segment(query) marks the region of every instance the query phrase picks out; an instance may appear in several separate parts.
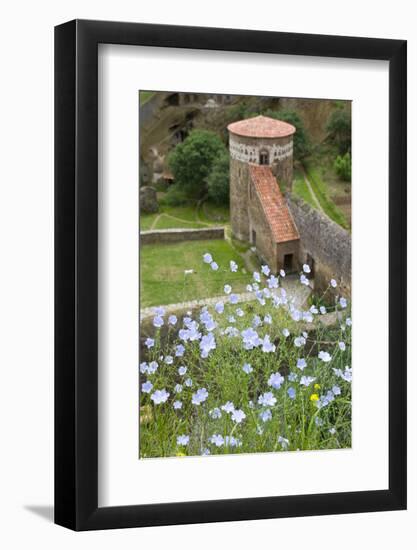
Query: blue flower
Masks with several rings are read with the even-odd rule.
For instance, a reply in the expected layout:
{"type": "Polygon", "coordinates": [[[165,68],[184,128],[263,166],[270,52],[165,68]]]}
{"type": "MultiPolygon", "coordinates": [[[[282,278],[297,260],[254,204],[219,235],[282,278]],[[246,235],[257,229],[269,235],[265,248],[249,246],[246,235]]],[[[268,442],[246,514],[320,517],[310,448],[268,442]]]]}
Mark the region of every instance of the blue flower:
{"type": "Polygon", "coordinates": [[[238,267],[237,263],[232,260],[231,262],[230,260],[230,268],[231,272],[237,272],[238,268],[238,267]]]}
{"type": "Polygon", "coordinates": [[[153,387],[153,384],[149,381],[148,381],[142,384],[142,391],[145,393],[150,393],[153,387]]]}
{"type": "Polygon", "coordinates": [[[352,325],[352,321],[351,318],[346,318],[346,324],[347,326],[351,326],[352,325]]]}
{"type": "Polygon", "coordinates": [[[303,358],[299,358],[297,361],[297,369],[298,367],[301,371],[302,370],[307,367],[307,363],[305,359],[303,358]]]}
{"type": "Polygon", "coordinates": [[[185,347],[181,344],[180,344],[176,346],[176,351],[175,353],[176,357],[181,357],[183,356],[185,351],[185,347]]]}
{"type": "Polygon", "coordinates": [[[228,295],[229,294],[231,293],[232,289],[232,288],[229,284],[225,284],[227,285],[224,285],[224,293],[228,295]]]}
{"type": "Polygon", "coordinates": [[[261,280],[260,274],[258,272],[254,272],[253,275],[253,279],[257,282],[259,283],[261,280]]]}
{"type": "Polygon", "coordinates": [[[203,256],[203,261],[208,264],[211,264],[213,261],[212,257],[210,253],[205,253],[203,256]]]}
{"type": "Polygon", "coordinates": [[[182,408],[183,404],[181,401],[177,400],[175,402],[174,400],[173,407],[176,411],[177,410],[182,408]]]}
{"type": "Polygon", "coordinates": [[[168,319],[168,323],[172,325],[175,325],[177,322],[177,317],[174,315],[170,315],[168,319]]]}
{"type": "Polygon", "coordinates": [[[252,292],[253,290],[253,286],[250,284],[249,283],[246,287],[247,292],[252,292]]]}
{"type": "Polygon", "coordinates": [[[152,361],[151,363],[150,361],[148,368],[148,372],[149,374],[153,374],[157,371],[158,367],[158,363],[156,361],[152,361]]]}
{"type": "Polygon", "coordinates": [[[330,281],[330,285],[334,288],[338,287],[337,286],[337,283],[335,279],[331,279],[330,281]]]}
{"type": "Polygon", "coordinates": [[[282,269],[280,271],[280,275],[281,277],[285,277],[286,275],[285,271],[282,269]]]}
{"type": "Polygon", "coordinates": [[[300,277],[300,282],[305,285],[307,286],[309,285],[309,281],[307,277],[303,274],[300,277]]]}
{"type": "Polygon", "coordinates": [[[210,332],[209,334],[203,336],[200,342],[201,357],[203,358],[207,357],[210,351],[216,349],[216,342],[213,333],[210,332]]]}
{"type": "Polygon", "coordinates": [[[303,269],[304,273],[310,273],[311,271],[310,266],[307,264],[303,264],[303,269]]]}
{"type": "Polygon", "coordinates": [[[272,392],[267,392],[258,397],[258,402],[259,404],[265,406],[273,406],[276,404],[277,400],[274,396],[272,392]]]}
{"type": "Polygon", "coordinates": [[[347,300],[345,298],[341,297],[339,301],[340,305],[343,309],[347,307],[347,300]]]}
{"type": "Polygon", "coordinates": [[[143,374],[147,373],[148,371],[148,363],[144,362],[141,362],[139,368],[140,372],[143,374]]]}
{"type": "Polygon", "coordinates": [[[215,305],[215,309],[218,314],[222,314],[224,311],[224,303],[222,302],[217,302],[215,305]]]}
{"type": "Polygon", "coordinates": [[[310,308],[310,312],[313,314],[318,314],[319,312],[316,306],[314,305],[313,304],[310,308]]]}
{"type": "Polygon", "coordinates": [[[222,414],[220,409],[217,407],[209,411],[209,416],[213,419],[217,419],[221,418],[222,414]]]}
{"type": "Polygon", "coordinates": [[[235,423],[239,424],[246,418],[246,414],[242,410],[238,409],[235,409],[232,414],[231,418],[235,423]]]}
{"type": "Polygon", "coordinates": [[[270,314],[268,314],[264,316],[263,322],[266,324],[272,324],[272,318],[270,314]]]}
{"type": "Polygon", "coordinates": [[[345,342],[341,341],[338,344],[339,348],[341,351],[345,351],[346,350],[346,346],[345,342]]]}
{"type": "Polygon", "coordinates": [[[262,350],[264,353],[268,353],[275,352],[276,346],[272,343],[270,341],[270,337],[267,333],[264,338],[262,342],[262,350]]]}
{"type": "Polygon", "coordinates": [[[225,405],[221,406],[221,409],[225,411],[226,413],[230,413],[234,411],[235,409],[234,405],[231,401],[227,401],[225,405]]]}
{"type": "Polygon", "coordinates": [[[235,312],[238,317],[240,317],[244,316],[244,312],[241,308],[237,308],[235,312]]]}
{"type": "Polygon", "coordinates": [[[334,427],[330,427],[332,428],[329,428],[328,432],[332,435],[335,435],[336,433],[336,429],[334,427]]]}
{"type": "Polygon", "coordinates": [[[296,347],[300,347],[304,346],[306,342],[306,338],[302,336],[298,337],[297,336],[294,340],[294,344],[296,347]]]}
{"type": "Polygon", "coordinates": [[[170,394],[164,389],[160,390],[156,390],[151,396],[151,400],[157,405],[158,404],[165,403],[167,400],[170,394]]]}
{"type": "Polygon", "coordinates": [[[210,266],[213,271],[217,271],[219,267],[217,263],[213,261],[210,265],[210,266]]]}
{"type": "Polygon", "coordinates": [[[185,374],[187,371],[187,367],[183,366],[180,366],[178,370],[179,375],[181,376],[185,375],[185,374]]]}
{"type": "Polygon", "coordinates": [[[326,310],[325,306],[320,306],[320,312],[322,315],[326,314],[326,310]]]}
{"type": "Polygon", "coordinates": [[[242,367],[242,369],[245,373],[250,374],[253,370],[252,366],[249,363],[245,363],[242,367]]]}
{"type": "Polygon", "coordinates": [[[255,314],[253,318],[252,325],[255,329],[256,328],[262,324],[262,322],[261,318],[257,315],[255,314]]]}
{"type": "Polygon", "coordinates": [[[173,357],[169,355],[167,356],[166,356],[164,360],[166,364],[170,365],[171,364],[173,363],[173,357]]]}
{"type": "Polygon", "coordinates": [[[290,373],[288,376],[288,380],[292,382],[298,381],[297,380],[298,377],[296,373],[290,373]]]}
{"type": "Polygon", "coordinates": [[[234,324],[232,323],[236,323],[236,320],[234,316],[229,316],[228,318],[228,322],[234,324]]]}
{"type": "MultiPolygon", "coordinates": [[[[272,413],[270,409],[266,409],[266,410],[261,411],[259,415],[260,418],[264,423],[271,420],[272,418],[272,413]]],[[[262,435],[261,433],[260,435],[262,435]]]]}
{"type": "Polygon", "coordinates": [[[231,294],[229,299],[231,304],[237,304],[239,299],[238,297],[239,296],[235,294],[231,294]]]}
{"type": "Polygon", "coordinates": [[[273,387],[275,389],[280,389],[281,386],[284,381],[284,377],[278,372],[271,374],[268,380],[268,385],[273,387]]]}
{"type": "Polygon", "coordinates": [[[300,380],[300,385],[307,387],[316,379],[315,377],[307,376],[302,376],[300,380]]]}
{"type": "Polygon", "coordinates": [[[312,323],[313,321],[313,314],[309,311],[305,311],[307,312],[303,312],[302,317],[304,321],[308,323],[312,323]]]}
{"type": "Polygon", "coordinates": [[[288,329],[286,328],[285,327],[282,331],[283,336],[286,338],[290,335],[290,333],[288,329]]]}
{"type": "Polygon", "coordinates": [[[175,393],[181,393],[183,389],[183,386],[180,384],[176,384],[174,388],[175,393]]]}
{"type": "Polygon", "coordinates": [[[164,316],[165,314],[165,308],[163,306],[159,306],[154,308],[153,309],[155,316],[164,316]]]}
{"type": "Polygon", "coordinates": [[[210,437],[209,441],[217,447],[220,447],[224,445],[224,438],[219,434],[214,434],[210,437]]]}
{"type": "Polygon", "coordinates": [[[261,341],[259,337],[257,332],[251,328],[242,331],[241,333],[243,340],[244,348],[248,350],[252,349],[260,344],[261,341]]]}
{"type": "Polygon", "coordinates": [[[185,446],[188,445],[190,439],[188,435],[180,435],[178,436],[177,437],[177,445],[185,446]]]}
{"type": "Polygon", "coordinates": [[[154,345],[154,341],[155,343],[154,339],[148,337],[145,341],[145,346],[149,349],[153,347],[154,345]]]}
{"type": "Polygon", "coordinates": [[[153,325],[157,328],[161,328],[159,327],[163,326],[164,322],[163,318],[160,316],[155,316],[153,320],[153,325]]]}
{"type": "Polygon", "coordinates": [[[232,436],[225,436],[224,441],[224,442],[226,446],[235,447],[240,447],[242,444],[242,442],[238,439],[232,436]]]}
{"type": "Polygon", "coordinates": [[[335,385],[336,386],[333,386],[332,390],[331,390],[335,396],[337,396],[341,394],[341,390],[339,386],[335,385]]]}
{"type": "Polygon", "coordinates": [[[270,269],[268,265],[262,265],[261,268],[261,272],[266,276],[268,276],[270,273],[270,269]]]}
{"type": "Polygon", "coordinates": [[[287,391],[287,393],[290,399],[295,399],[296,395],[296,391],[293,387],[289,387],[287,391]]]}
{"type": "Polygon", "coordinates": [[[186,383],[184,384],[188,387],[192,387],[193,383],[192,379],[191,378],[187,378],[184,383],[186,383]]]}
{"type": "Polygon", "coordinates": [[[322,360],[324,362],[329,362],[332,360],[332,356],[327,352],[323,351],[320,351],[318,355],[318,358],[322,360]]]}
{"type": "Polygon", "coordinates": [[[199,388],[196,393],[192,394],[192,404],[196,405],[200,405],[202,403],[207,399],[208,395],[208,391],[204,388],[199,388]]]}

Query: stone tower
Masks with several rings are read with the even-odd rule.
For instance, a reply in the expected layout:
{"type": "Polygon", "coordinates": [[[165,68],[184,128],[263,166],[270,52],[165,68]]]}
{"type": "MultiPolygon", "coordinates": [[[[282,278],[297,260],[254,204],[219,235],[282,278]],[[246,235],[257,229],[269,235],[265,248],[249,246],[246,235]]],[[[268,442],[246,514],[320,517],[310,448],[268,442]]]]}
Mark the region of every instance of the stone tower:
{"type": "Polygon", "coordinates": [[[282,191],[292,191],[293,169],[293,136],[296,130],[294,126],[282,121],[263,116],[262,115],[228,124],[230,156],[230,201],[231,223],[232,232],[235,237],[241,240],[250,241],[248,203],[249,199],[249,165],[253,164],[270,166],[271,170],[277,179],[282,191]]]}

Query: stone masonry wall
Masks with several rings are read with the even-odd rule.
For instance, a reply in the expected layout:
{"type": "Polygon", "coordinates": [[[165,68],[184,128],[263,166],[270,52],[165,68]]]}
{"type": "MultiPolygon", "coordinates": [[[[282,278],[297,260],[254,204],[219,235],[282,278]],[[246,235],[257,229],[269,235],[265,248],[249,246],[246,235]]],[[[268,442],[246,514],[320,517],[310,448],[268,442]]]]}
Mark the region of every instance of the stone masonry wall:
{"type": "Polygon", "coordinates": [[[160,230],[142,231],[140,234],[140,245],[164,243],[171,243],[187,241],[201,240],[224,239],[224,227],[211,227],[213,228],[191,229],[174,229],[160,230]]]}
{"type": "Polygon", "coordinates": [[[300,250],[300,263],[306,263],[308,253],[315,261],[315,289],[321,291],[327,288],[331,278],[335,278],[340,283],[336,291],[350,297],[351,291],[351,235],[324,214],[316,210],[299,198],[289,194],[287,198],[288,205],[299,232],[301,241],[300,250]]]}

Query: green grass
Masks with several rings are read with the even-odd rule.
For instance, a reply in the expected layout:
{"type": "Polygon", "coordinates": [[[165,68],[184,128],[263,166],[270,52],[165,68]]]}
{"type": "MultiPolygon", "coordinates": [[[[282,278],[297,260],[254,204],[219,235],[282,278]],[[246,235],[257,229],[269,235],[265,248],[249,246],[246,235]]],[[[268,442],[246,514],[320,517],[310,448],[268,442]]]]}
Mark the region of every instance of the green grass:
{"type": "Polygon", "coordinates": [[[297,171],[295,174],[295,180],[293,189],[294,193],[315,208],[317,207],[316,203],[313,198],[309,189],[301,172],[297,171]]]}
{"type": "Polygon", "coordinates": [[[166,214],[162,214],[155,225],[153,229],[155,230],[160,229],[165,229],[182,228],[186,229],[201,228],[206,228],[207,226],[203,224],[196,222],[181,221],[173,218],[166,214]]]}
{"type": "Polygon", "coordinates": [[[141,91],[140,94],[140,105],[143,105],[148,101],[155,95],[155,92],[149,91],[141,91]]]}
{"type": "Polygon", "coordinates": [[[153,223],[157,217],[158,213],[153,214],[149,214],[141,213],[140,216],[140,230],[143,231],[150,230],[153,223]]]}
{"type": "Polygon", "coordinates": [[[223,283],[226,267],[215,272],[206,264],[202,260],[203,253],[210,252],[218,265],[227,267],[232,259],[239,265],[239,273],[232,273],[228,270],[228,280],[235,292],[241,292],[245,290],[247,276],[243,275],[240,269],[243,265],[242,259],[226,240],[208,240],[169,244],[159,244],[142,246],[140,253],[140,268],[141,308],[163,304],[175,303],[214,296],[223,295],[223,283]],[[185,275],[184,270],[193,269],[193,274],[185,275]]]}
{"type": "Polygon", "coordinates": [[[326,185],[325,184],[321,177],[318,169],[309,165],[305,166],[310,183],[317,198],[326,215],[342,227],[346,229],[348,228],[348,224],[344,215],[329,197],[327,193],[326,185]]]}
{"type": "Polygon", "coordinates": [[[228,206],[217,205],[206,201],[201,206],[199,212],[199,216],[201,220],[207,223],[216,224],[221,224],[228,223],[230,219],[230,212],[228,206]]]}

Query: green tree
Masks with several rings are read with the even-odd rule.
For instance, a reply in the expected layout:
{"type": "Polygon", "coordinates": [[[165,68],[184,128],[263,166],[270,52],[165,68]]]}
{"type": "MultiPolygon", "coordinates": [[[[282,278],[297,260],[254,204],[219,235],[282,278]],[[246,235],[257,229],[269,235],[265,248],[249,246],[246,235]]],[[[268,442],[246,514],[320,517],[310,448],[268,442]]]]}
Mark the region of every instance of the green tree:
{"type": "Polygon", "coordinates": [[[229,155],[226,150],[217,157],[212,166],[212,169],[207,179],[208,189],[209,199],[218,204],[227,205],[229,204],[229,155]]]}
{"type": "Polygon", "coordinates": [[[168,157],[168,163],[175,179],[175,185],[182,189],[193,198],[202,196],[207,191],[207,178],[212,169],[213,163],[219,156],[226,151],[225,145],[217,134],[206,130],[193,130],[184,141],[175,147],[168,157]]]}
{"type": "Polygon", "coordinates": [[[338,108],[330,116],[326,128],[330,139],[334,142],[338,149],[340,154],[343,155],[350,151],[351,147],[351,117],[349,112],[344,109],[338,108]]]}
{"type": "Polygon", "coordinates": [[[311,151],[311,145],[310,140],[307,134],[302,120],[296,111],[286,110],[277,111],[267,110],[265,116],[281,120],[295,126],[296,132],[293,139],[294,151],[294,157],[299,160],[307,156],[311,151]]]}
{"type": "Polygon", "coordinates": [[[341,179],[345,181],[351,181],[351,157],[349,152],[342,156],[338,155],[335,160],[334,167],[336,172],[341,179]]]}

